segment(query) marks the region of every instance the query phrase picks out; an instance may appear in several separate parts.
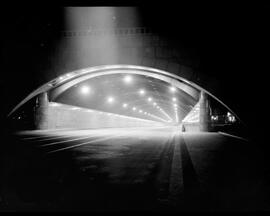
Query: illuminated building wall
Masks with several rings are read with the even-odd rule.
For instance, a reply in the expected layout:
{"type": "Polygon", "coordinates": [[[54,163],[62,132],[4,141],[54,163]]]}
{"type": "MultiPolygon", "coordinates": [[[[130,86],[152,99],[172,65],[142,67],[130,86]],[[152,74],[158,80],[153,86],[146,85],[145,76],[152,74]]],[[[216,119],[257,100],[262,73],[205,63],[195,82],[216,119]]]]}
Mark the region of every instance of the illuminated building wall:
{"type": "Polygon", "coordinates": [[[50,101],[48,108],[47,128],[42,129],[77,129],[96,128],[119,127],[147,127],[160,126],[165,125],[160,122],[153,121],[136,118],[132,117],[128,117],[123,115],[117,115],[112,113],[100,112],[96,110],[92,110],[63,104],[57,103],[51,103],[50,101]]]}
{"type": "Polygon", "coordinates": [[[200,118],[199,120],[200,114],[200,103],[198,102],[189,113],[182,121],[182,125],[185,129],[186,132],[195,132],[200,131],[200,118]]]}

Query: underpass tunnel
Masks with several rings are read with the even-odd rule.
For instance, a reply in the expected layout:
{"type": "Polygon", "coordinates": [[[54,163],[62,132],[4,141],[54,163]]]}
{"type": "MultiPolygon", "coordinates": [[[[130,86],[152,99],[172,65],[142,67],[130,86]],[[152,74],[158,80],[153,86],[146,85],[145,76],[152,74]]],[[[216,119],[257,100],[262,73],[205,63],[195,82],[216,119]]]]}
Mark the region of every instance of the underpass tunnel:
{"type": "Polygon", "coordinates": [[[19,127],[32,130],[63,129],[85,129],[109,127],[168,126],[177,126],[184,132],[214,131],[233,127],[242,122],[233,111],[209,92],[189,80],[196,74],[186,62],[181,63],[185,57],[185,52],[177,51],[177,45],[169,46],[164,37],[155,32],[149,33],[142,25],[137,7],[126,7],[122,8],[110,7],[85,8],[81,7],[66,7],[64,11],[65,24],[63,29],[65,33],[58,46],[58,51],[53,54],[54,61],[51,70],[61,75],[34,91],[13,109],[8,117],[13,120],[11,124],[15,129],[19,127]],[[71,70],[76,68],[83,68],[78,70],[71,70]]]}
{"type": "MultiPolygon", "coordinates": [[[[63,25],[54,25],[57,21],[52,8],[44,9],[45,19],[33,32],[28,22],[43,16],[38,8],[29,19],[21,19],[25,13],[18,9],[15,15],[19,21],[16,26],[11,21],[9,29],[22,35],[18,38],[16,33],[6,45],[7,54],[3,57],[11,59],[6,64],[6,82],[8,99],[3,105],[10,103],[5,109],[10,111],[7,117],[7,134],[3,143],[3,166],[0,200],[0,204],[11,210],[72,210],[102,210],[142,209],[178,211],[205,209],[214,210],[251,209],[266,204],[268,209],[269,176],[267,172],[267,151],[260,155],[260,143],[251,142],[251,129],[247,129],[241,119],[245,117],[240,111],[234,112],[237,108],[250,109],[249,104],[242,106],[248,94],[243,93],[248,80],[238,79],[238,75],[248,77],[246,71],[241,67],[230,67],[235,59],[245,59],[238,52],[242,47],[227,46],[230,40],[238,38],[235,31],[223,34],[224,25],[218,25],[222,31],[218,33],[216,26],[209,26],[212,31],[207,32],[208,22],[195,17],[194,6],[189,13],[185,9],[175,17],[180,8],[167,7],[169,16],[162,16],[165,9],[149,8],[128,7],[70,7],[62,8],[63,25]],[[147,25],[148,18],[153,20],[147,25]],[[46,17],[50,17],[47,24],[46,17]]],[[[254,127],[262,127],[257,122],[254,127]]],[[[251,123],[251,119],[245,118],[251,123]]]]}
{"type": "MultiPolygon", "coordinates": [[[[206,152],[221,148],[220,143],[225,139],[231,139],[214,132],[222,131],[232,134],[239,135],[241,123],[237,116],[223,104],[209,93],[195,84],[169,72],[147,67],[132,65],[107,65],[103,66],[92,67],[70,72],[60,76],[45,84],[31,93],[12,110],[8,116],[12,130],[15,134],[14,139],[20,139],[16,147],[21,155],[16,155],[16,160],[20,158],[18,167],[24,183],[19,188],[19,197],[23,200],[36,200],[36,196],[45,194],[40,188],[45,189],[49,202],[62,194],[54,189],[47,189],[51,182],[61,188],[62,182],[66,183],[68,188],[77,188],[81,183],[81,175],[86,176],[84,171],[79,170],[77,166],[84,162],[78,158],[87,158],[87,167],[95,166],[94,158],[107,161],[110,166],[116,165],[123,168],[114,170],[110,176],[126,176],[125,170],[130,170],[132,180],[141,178],[138,170],[143,170],[141,162],[152,157],[159,165],[147,164],[155,178],[160,179],[160,170],[157,175],[155,169],[160,169],[166,173],[166,182],[170,182],[168,193],[176,193],[171,189],[176,182],[187,191],[197,191],[198,186],[186,183],[187,175],[189,183],[198,177],[189,171],[195,169],[197,164],[204,164],[205,158],[214,157],[206,152]],[[195,155],[203,161],[195,158],[195,162],[188,158],[195,155]],[[20,166],[30,159],[29,166],[22,167],[20,166]],[[131,169],[134,164],[137,166],[135,172],[131,169]],[[185,141],[186,136],[188,141],[195,139],[194,143],[185,141]],[[30,191],[34,191],[32,197],[28,195],[30,191]],[[78,175],[80,184],[76,184],[78,175]],[[63,165],[64,171],[59,171],[63,165]],[[42,167],[38,173],[38,167],[42,167]],[[183,177],[183,181],[178,179],[183,177]],[[150,152],[153,156],[149,157],[150,152]]],[[[160,188],[167,188],[159,182],[154,190],[154,198],[159,195],[160,188]]],[[[102,174],[90,173],[91,179],[100,179],[102,174]]],[[[100,193],[92,189],[88,192],[95,195],[100,193]]],[[[92,184],[87,177],[87,186],[92,184]]],[[[125,189],[129,195],[133,192],[125,189]]],[[[101,165],[102,169],[106,170],[106,166],[101,165]]],[[[84,166],[82,170],[88,170],[84,166]]],[[[105,188],[103,184],[99,188],[105,188]]],[[[140,195],[139,200],[143,199],[140,195]]],[[[76,199],[80,200],[80,196],[76,199]]]]}
{"type": "MultiPolygon", "coordinates": [[[[220,101],[205,90],[186,80],[170,73],[153,68],[130,65],[104,65],[106,66],[93,67],[71,72],[61,76],[40,87],[14,108],[10,114],[13,124],[15,128],[21,125],[23,129],[34,130],[77,129],[110,128],[172,126],[176,126],[183,132],[204,132],[228,130],[227,128],[235,128],[241,123],[237,116],[220,101]]],[[[236,131],[239,129],[229,129],[236,131]]]]}

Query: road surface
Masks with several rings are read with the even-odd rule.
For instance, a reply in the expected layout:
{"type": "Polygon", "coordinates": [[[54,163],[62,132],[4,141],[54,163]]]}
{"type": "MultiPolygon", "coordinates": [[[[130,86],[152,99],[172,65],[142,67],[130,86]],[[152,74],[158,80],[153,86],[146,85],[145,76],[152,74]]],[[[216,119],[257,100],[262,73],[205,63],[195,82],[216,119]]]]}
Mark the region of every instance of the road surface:
{"type": "Polygon", "coordinates": [[[63,211],[116,211],[120,210],[181,211],[263,210],[267,207],[268,191],[264,188],[268,187],[264,175],[261,155],[252,144],[245,140],[222,133],[182,133],[178,127],[158,127],[154,128],[124,128],[85,130],[31,131],[21,132],[15,135],[6,155],[4,177],[4,200],[6,200],[7,209],[26,210],[63,211]]]}

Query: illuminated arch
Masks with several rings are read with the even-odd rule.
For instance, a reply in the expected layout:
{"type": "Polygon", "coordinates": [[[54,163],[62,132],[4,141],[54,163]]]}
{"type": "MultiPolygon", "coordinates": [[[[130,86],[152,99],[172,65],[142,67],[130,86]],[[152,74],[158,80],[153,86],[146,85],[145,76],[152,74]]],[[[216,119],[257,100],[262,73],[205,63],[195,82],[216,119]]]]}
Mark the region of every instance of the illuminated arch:
{"type": "Polygon", "coordinates": [[[216,100],[226,108],[241,122],[240,118],[226,105],[220,100],[215,96],[203,88],[198,85],[179,76],[162,70],[149,67],[133,65],[102,65],[100,66],[91,67],[74,71],[58,77],[47,83],[41,86],[37,89],[31,93],[16,106],[8,115],[9,116],[22,106],[25,103],[34,97],[41,93],[46,92],[53,89],[55,90],[52,97],[55,97],[76,84],[88,79],[100,76],[115,74],[127,73],[132,74],[143,75],[162,80],[180,89],[198,101],[200,94],[200,92],[204,92],[216,100]]]}

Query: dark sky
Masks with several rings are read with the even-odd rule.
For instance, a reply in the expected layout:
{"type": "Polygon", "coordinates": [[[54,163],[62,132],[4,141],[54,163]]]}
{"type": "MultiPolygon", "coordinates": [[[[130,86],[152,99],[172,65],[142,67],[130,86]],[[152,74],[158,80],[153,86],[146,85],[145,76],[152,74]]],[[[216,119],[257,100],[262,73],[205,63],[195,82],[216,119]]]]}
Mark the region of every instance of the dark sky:
{"type": "MultiPolygon", "coordinates": [[[[265,5],[204,5],[167,4],[163,3],[155,5],[151,4],[135,4],[126,6],[139,6],[140,20],[143,25],[152,28],[170,43],[188,50],[194,58],[200,58],[200,68],[202,72],[219,80],[220,85],[217,91],[218,95],[246,120],[255,123],[259,122],[257,115],[263,108],[268,96],[268,92],[269,50],[269,7],[265,5]]],[[[2,115],[27,94],[54,76],[42,73],[49,67],[48,57],[55,48],[61,37],[59,31],[64,29],[63,20],[63,6],[69,5],[68,1],[63,5],[32,6],[22,5],[5,7],[2,16],[3,25],[2,54],[4,68],[1,79],[1,90],[5,103],[4,111],[2,115]]],[[[119,20],[119,26],[126,27],[125,14],[121,14],[119,20]]],[[[110,2],[108,6],[115,6],[110,2]]]]}

